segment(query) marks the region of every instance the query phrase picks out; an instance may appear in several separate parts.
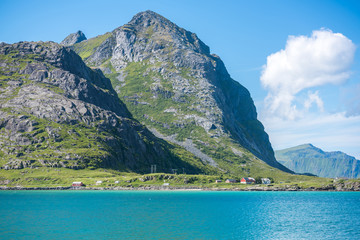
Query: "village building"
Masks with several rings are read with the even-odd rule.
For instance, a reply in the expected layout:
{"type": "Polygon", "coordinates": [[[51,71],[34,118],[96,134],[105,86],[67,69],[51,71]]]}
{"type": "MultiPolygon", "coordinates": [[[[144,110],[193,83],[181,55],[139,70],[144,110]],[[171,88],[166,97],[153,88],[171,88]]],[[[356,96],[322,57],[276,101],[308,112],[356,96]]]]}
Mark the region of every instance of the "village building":
{"type": "Polygon", "coordinates": [[[245,177],[241,179],[241,183],[244,184],[254,184],[255,183],[255,179],[251,177],[245,177]]]}
{"type": "Polygon", "coordinates": [[[223,181],[221,180],[215,180],[215,183],[221,183],[223,181]]]}
{"type": "Polygon", "coordinates": [[[73,182],[72,185],[72,187],[79,187],[84,186],[83,182],[73,182]]]}
{"type": "Polygon", "coordinates": [[[104,181],[96,181],[96,185],[101,185],[103,182],[104,181]]]}
{"type": "Polygon", "coordinates": [[[224,182],[229,183],[236,183],[236,180],[234,179],[228,179],[224,182]]]}
{"type": "Polygon", "coordinates": [[[268,178],[261,178],[262,184],[267,184],[265,185],[271,184],[271,180],[268,178]]]}

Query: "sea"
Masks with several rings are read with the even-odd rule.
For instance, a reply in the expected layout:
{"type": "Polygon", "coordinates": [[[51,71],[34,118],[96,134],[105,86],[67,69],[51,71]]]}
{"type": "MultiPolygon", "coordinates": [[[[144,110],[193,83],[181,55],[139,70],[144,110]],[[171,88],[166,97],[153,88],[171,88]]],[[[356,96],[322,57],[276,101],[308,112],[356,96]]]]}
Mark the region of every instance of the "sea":
{"type": "Polygon", "coordinates": [[[207,239],[338,239],[360,239],[360,192],[216,192],[194,191],[92,191],[0,191],[0,239],[207,239]]]}

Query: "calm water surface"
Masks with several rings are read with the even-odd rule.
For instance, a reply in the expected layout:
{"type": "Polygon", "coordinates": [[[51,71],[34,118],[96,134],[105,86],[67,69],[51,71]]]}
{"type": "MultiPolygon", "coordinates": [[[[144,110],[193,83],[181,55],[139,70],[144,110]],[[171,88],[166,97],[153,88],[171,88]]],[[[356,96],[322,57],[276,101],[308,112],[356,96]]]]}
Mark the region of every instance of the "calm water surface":
{"type": "Polygon", "coordinates": [[[0,239],[360,239],[360,193],[356,192],[206,192],[159,192],[147,191],[143,192],[129,191],[2,191],[0,195],[0,239]]]}

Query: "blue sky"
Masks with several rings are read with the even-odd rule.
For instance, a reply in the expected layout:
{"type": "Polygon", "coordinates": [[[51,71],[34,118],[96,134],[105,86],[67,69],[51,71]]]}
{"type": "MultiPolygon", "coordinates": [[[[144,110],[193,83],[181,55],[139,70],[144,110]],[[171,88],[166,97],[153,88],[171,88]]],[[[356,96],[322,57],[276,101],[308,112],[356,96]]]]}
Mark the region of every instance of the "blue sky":
{"type": "Polygon", "coordinates": [[[128,22],[137,13],[148,9],[157,12],[180,26],[195,33],[210,47],[211,51],[221,57],[233,79],[237,80],[249,90],[257,107],[260,119],[264,124],[274,148],[279,149],[305,143],[311,143],[327,151],[341,150],[360,159],[360,55],[359,51],[360,41],[360,3],[356,1],[307,0],[295,1],[272,1],[268,0],[238,1],[195,1],[191,0],[173,1],[168,0],[96,1],[84,0],[74,1],[36,1],[0,0],[0,41],[11,43],[22,41],[52,41],[59,42],[70,33],[81,29],[89,39],[112,30],[128,22]],[[324,70],[327,65],[337,70],[324,70]],[[283,63],[288,67],[276,69],[283,63]],[[296,81],[297,89],[290,89],[296,81]],[[332,73],[339,78],[331,80],[332,73]],[[294,68],[302,71],[290,72],[294,68]],[[304,47],[309,51],[301,51],[304,47]],[[301,49],[294,53],[293,49],[301,49]],[[315,58],[317,63],[311,63],[315,58]]]}

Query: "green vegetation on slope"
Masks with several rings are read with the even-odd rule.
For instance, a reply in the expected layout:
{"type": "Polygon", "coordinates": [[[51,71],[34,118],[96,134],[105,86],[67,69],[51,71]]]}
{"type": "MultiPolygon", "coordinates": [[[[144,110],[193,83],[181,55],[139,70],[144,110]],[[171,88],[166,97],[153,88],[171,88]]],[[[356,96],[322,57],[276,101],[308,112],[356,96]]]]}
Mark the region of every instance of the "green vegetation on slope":
{"type": "Polygon", "coordinates": [[[82,63],[73,52],[54,43],[29,43],[25,42],[17,44],[4,44],[1,49],[0,64],[1,81],[0,92],[1,90],[0,102],[4,107],[0,109],[0,168],[9,170],[42,167],[58,167],[78,169],[93,169],[101,167],[131,172],[150,173],[150,165],[155,164],[158,170],[164,172],[171,172],[173,168],[192,173],[214,173],[218,170],[205,164],[199,159],[181,147],[156,138],[143,126],[120,111],[116,112],[118,117],[110,111],[103,109],[102,106],[117,110],[121,108],[121,101],[116,97],[106,95],[113,90],[101,82],[109,81],[90,69],[78,69],[88,73],[88,79],[81,79],[82,87],[77,86],[77,76],[64,70],[58,65],[51,65],[56,57],[63,57],[67,64],[73,64],[75,68],[82,63]],[[82,100],[77,99],[78,94],[83,94],[82,100]],[[37,54],[33,54],[33,49],[37,49],[37,54]]]}
{"type": "Polygon", "coordinates": [[[72,47],[75,52],[80,55],[81,58],[85,60],[95,52],[97,47],[98,47],[107,39],[113,34],[109,33],[105,33],[107,34],[97,36],[97,37],[86,40],[79,43],[74,44],[72,47]]]}
{"type": "MultiPolygon", "coordinates": [[[[108,154],[104,146],[99,139],[108,137],[110,135],[104,132],[99,133],[96,128],[88,126],[82,123],[73,124],[67,123],[57,123],[53,121],[36,117],[18,109],[8,108],[1,108],[0,113],[10,115],[15,119],[19,118],[32,122],[33,127],[32,131],[19,133],[22,138],[37,144],[21,144],[13,140],[13,132],[7,130],[3,127],[0,128],[0,144],[1,148],[0,153],[0,167],[7,165],[10,167],[22,168],[26,165],[31,165],[35,167],[44,165],[55,166],[64,166],[74,168],[95,167],[99,167],[99,162],[108,154]],[[76,156],[85,156],[80,158],[76,156]]],[[[41,64],[45,66],[50,70],[55,68],[48,63],[40,62],[42,59],[38,54],[32,54],[20,55],[18,50],[13,50],[5,55],[0,55],[0,61],[4,63],[3,67],[0,67],[0,91],[2,95],[0,99],[0,103],[4,104],[17,96],[21,88],[32,84],[51,91],[58,94],[62,94],[65,92],[60,88],[51,84],[36,82],[29,80],[29,74],[19,74],[30,64],[41,64]],[[9,83],[13,84],[16,83],[15,88],[9,90],[9,83]]]]}
{"type": "Polygon", "coordinates": [[[356,159],[341,152],[325,152],[318,148],[317,148],[310,144],[306,144],[298,146],[278,151],[276,151],[276,157],[278,161],[294,171],[300,173],[310,173],[322,177],[329,177],[333,178],[338,177],[357,178],[360,177],[360,161],[356,159]]]}
{"type": "Polygon", "coordinates": [[[115,89],[121,86],[119,96],[126,104],[128,108],[135,118],[146,124],[149,127],[154,127],[162,133],[168,135],[177,134],[177,140],[182,141],[184,140],[185,136],[189,136],[192,131],[196,130],[201,131],[202,127],[196,126],[192,119],[179,121],[176,115],[194,114],[201,115],[196,111],[190,109],[195,99],[190,96],[184,96],[182,100],[176,102],[172,99],[173,93],[171,83],[162,77],[162,75],[153,71],[147,70],[153,66],[146,61],[142,62],[136,63],[135,62],[129,63],[124,72],[127,74],[124,85],[116,78],[118,74],[105,74],[110,79],[115,89]],[[158,79],[159,83],[153,88],[154,79],[158,79]],[[176,109],[176,113],[167,111],[173,107],[176,109]],[[157,98],[153,98],[154,94],[156,94],[157,98]]]}
{"type": "MultiPolygon", "coordinates": [[[[183,116],[188,115],[194,115],[202,118],[204,113],[194,110],[197,99],[189,94],[182,96],[181,101],[173,98],[173,87],[170,81],[166,79],[159,73],[151,70],[151,69],[162,64],[157,62],[151,64],[146,60],[142,62],[130,62],[124,70],[126,75],[125,82],[120,82],[117,77],[118,73],[107,74],[106,76],[111,79],[112,84],[117,91],[121,100],[126,104],[133,116],[148,127],[155,129],[165,136],[175,136],[175,140],[179,141],[183,141],[187,138],[191,138],[193,144],[202,152],[217,162],[217,172],[229,174],[234,176],[259,177],[270,176],[288,181],[298,180],[299,176],[287,174],[275,168],[269,167],[268,165],[254,157],[249,151],[227,137],[212,138],[200,125],[199,127],[192,118],[184,119],[183,116]],[[234,151],[241,152],[235,155],[234,151]]],[[[172,71],[177,71],[182,74],[182,77],[195,81],[190,73],[189,69],[179,68],[178,70],[171,62],[166,65],[172,71]]],[[[184,154],[180,154],[179,157],[182,158],[184,154]]]]}
{"type": "MultiPolygon", "coordinates": [[[[216,172],[236,176],[245,176],[260,177],[271,176],[286,181],[299,180],[302,176],[287,174],[269,166],[257,158],[249,151],[243,147],[226,132],[222,135],[217,132],[216,126],[206,129],[200,124],[202,120],[207,121],[209,106],[203,107],[202,99],[198,98],[191,89],[191,86],[195,87],[200,86],[198,82],[201,77],[195,77],[202,71],[196,72],[192,69],[199,69],[203,59],[197,58],[195,53],[193,62],[187,64],[193,67],[182,67],[184,62],[179,60],[182,54],[194,53],[187,50],[189,48],[200,50],[188,39],[177,38],[173,35],[174,25],[161,21],[159,26],[154,20],[149,26],[136,23],[132,24],[127,24],[120,28],[116,29],[113,33],[125,32],[124,36],[128,37],[129,43],[124,42],[124,46],[117,46],[124,51],[112,52],[113,55],[96,66],[105,69],[106,76],[111,79],[112,84],[121,99],[135,118],[151,129],[155,129],[169,142],[181,142],[181,145],[191,144],[217,163],[216,172]],[[183,91],[178,89],[182,82],[190,86],[183,91]],[[186,45],[178,46],[175,40],[184,40],[186,45]],[[186,141],[190,139],[190,144],[186,141]],[[177,81],[177,85],[173,84],[177,81]]],[[[261,124],[256,120],[242,121],[234,119],[239,132],[245,132],[242,137],[251,139],[260,143],[267,140],[261,124]],[[250,135],[247,130],[252,131],[250,135]]],[[[225,94],[232,95],[225,101],[231,101],[233,95],[239,94],[239,88],[233,91],[234,85],[228,81],[224,81],[215,87],[223,88],[225,94]]],[[[245,113],[253,104],[250,96],[242,106],[245,113]]],[[[207,96],[214,93],[212,88],[205,88],[207,96]]],[[[220,121],[222,116],[214,107],[213,116],[218,114],[220,121]]],[[[186,152],[183,148],[180,154],[176,153],[181,159],[186,152]]],[[[80,48],[79,54],[86,60],[80,48]]],[[[93,59],[88,58],[88,63],[92,64],[93,59]]],[[[240,92],[246,95],[247,91],[245,90],[240,92]]],[[[272,148],[263,147],[264,151],[272,148]]],[[[226,72],[225,67],[220,74],[226,72]]],[[[230,120],[228,124],[234,124],[230,120]]],[[[98,56],[99,51],[94,56],[98,56]]]]}

